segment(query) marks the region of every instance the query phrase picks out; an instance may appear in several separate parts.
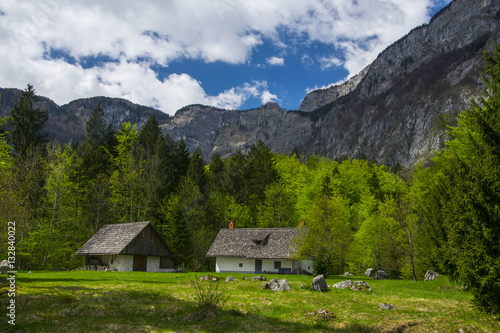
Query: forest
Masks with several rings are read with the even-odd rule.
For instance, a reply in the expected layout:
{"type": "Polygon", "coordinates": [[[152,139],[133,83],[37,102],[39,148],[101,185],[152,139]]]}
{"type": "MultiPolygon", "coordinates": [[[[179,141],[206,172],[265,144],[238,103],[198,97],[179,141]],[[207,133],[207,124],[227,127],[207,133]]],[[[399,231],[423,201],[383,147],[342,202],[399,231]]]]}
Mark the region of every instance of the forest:
{"type": "Polygon", "coordinates": [[[473,293],[476,305],[487,312],[500,313],[500,47],[489,53],[485,51],[484,93],[459,115],[456,127],[449,127],[447,146],[425,165],[416,165],[412,174],[403,178],[386,166],[361,159],[332,160],[316,155],[304,157],[296,149],[289,155],[275,154],[261,141],[255,142],[245,154],[239,152],[223,161],[217,153],[207,162],[199,150],[189,154],[182,140],[176,141],[163,134],[154,114],[139,132],[133,124],[124,123],[117,132],[105,123],[101,106],[97,104],[87,123],[84,140],[63,146],[48,140],[43,130],[48,118],[47,112],[33,107],[37,97],[35,89],[29,83],[8,117],[0,119],[0,238],[7,240],[7,221],[15,221],[16,242],[0,242],[0,251],[5,257],[9,247],[15,245],[17,268],[25,270],[72,269],[83,266],[83,258],[73,255],[103,224],[151,221],[164,238],[187,271],[213,271],[214,261],[204,257],[218,231],[234,221],[237,228],[256,228],[298,227],[303,220],[309,229],[308,237],[297,242],[297,258],[313,258],[315,273],[338,275],[346,271],[361,273],[368,268],[383,269],[393,278],[422,279],[426,270],[434,269],[461,283],[473,293]]]}

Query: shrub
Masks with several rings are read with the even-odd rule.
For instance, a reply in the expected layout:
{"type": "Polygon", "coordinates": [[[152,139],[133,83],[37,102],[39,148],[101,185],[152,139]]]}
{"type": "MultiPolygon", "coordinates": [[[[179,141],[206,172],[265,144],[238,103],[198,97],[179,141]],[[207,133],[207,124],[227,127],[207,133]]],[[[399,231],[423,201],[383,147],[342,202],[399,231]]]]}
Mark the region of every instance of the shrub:
{"type": "Polygon", "coordinates": [[[194,280],[190,280],[194,290],[193,293],[193,298],[197,303],[198,307],[219,308],[223,306],[228,300],[230,296],[226,294],[225,286],[220,287],[219,283],[213,279],[209,279],[206,281],[200,282],[198,278],[194,280]]]}

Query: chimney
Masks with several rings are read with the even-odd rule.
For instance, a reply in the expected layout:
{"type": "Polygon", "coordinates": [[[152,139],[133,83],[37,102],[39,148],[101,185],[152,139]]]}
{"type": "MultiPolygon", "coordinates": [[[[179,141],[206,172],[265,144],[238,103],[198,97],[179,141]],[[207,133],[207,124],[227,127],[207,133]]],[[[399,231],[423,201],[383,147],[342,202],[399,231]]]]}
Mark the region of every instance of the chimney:
{"type": "Polygon", "coordinates": [[[300,227],[304,227],[305,226],[305,222],[303,220],[302,222],[301,220],[300,227]]]}
{"type": "Polygon", "coordinates": [[[234,229],[234,223],[232,220],[229,224],[229,229],[234,229]]]}

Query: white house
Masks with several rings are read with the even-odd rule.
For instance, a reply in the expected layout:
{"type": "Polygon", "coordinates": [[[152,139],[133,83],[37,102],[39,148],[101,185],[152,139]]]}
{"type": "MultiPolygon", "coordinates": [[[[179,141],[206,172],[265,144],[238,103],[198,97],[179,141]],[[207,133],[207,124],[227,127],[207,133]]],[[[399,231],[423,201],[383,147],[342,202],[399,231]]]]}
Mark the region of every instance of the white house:
{"type": "Polygon", "coordinates": [[[114,224],[105,225],[74,254],[86,256],[85,268],[92,270],[142,271],[155,272],[174,272],[179,263],[168,246],[150,222],[138,222],[134,223],[114,224]]]}
{"type": "Polygon", "coordinates": [[[308,260],[298,260],[294,259],[294,246],[296,237],[303,237],[308,233],[308,228],[273,228],[237,229],[231,224],[229,229],[221,229],[205,257],[216,257],[216,272],[264,273],[299,274],[305,274],[312,273],[312,261],[308,260]]]}

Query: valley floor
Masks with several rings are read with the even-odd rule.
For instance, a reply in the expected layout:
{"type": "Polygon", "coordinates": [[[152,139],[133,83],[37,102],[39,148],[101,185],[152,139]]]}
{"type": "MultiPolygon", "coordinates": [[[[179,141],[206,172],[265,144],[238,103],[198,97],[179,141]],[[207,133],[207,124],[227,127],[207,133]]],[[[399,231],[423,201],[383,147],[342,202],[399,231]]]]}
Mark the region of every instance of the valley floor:
{"type": "Polygon", "coordinates": [[[500,318],[482,313],[474,309],[471,303],[472,296],[443,276],[434,281],[376,280],[364,277],[345,277],[335,276],[327,279],[328,286],[346,279],[367,281],[373,292],[332,289],[322,294],[311,289],[312,276],[266,276],[268,280],[274,278],[287,278],[291,291],[275,292],[261,289],[265,282],[242,280],[243,274],[213,274],[220,277],[219,287],[231,297],[221,309],[198,308],[193,296],[194,292],[193,281],[205,273],[160,273],[72,271],[68,272],[47,272],[19,273],[16,280],[15,305],[15,326],[7,324],[7,308],[9,287],[4,285],[1,290],[3,318],[0,331],[17,332],[272,332],[500,332],[500,318]],[[310,314],[320,309],[331,311],[335,317],[324,320],[310,314]],[[385,310],[378,307],[381,302],[395,305],[395,310],[385,310]],[[237,281],[223,282],[228,275],[234,277],[237,281]]]}

